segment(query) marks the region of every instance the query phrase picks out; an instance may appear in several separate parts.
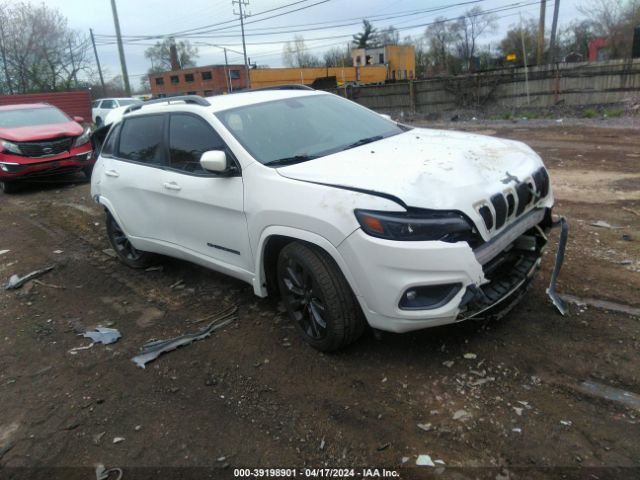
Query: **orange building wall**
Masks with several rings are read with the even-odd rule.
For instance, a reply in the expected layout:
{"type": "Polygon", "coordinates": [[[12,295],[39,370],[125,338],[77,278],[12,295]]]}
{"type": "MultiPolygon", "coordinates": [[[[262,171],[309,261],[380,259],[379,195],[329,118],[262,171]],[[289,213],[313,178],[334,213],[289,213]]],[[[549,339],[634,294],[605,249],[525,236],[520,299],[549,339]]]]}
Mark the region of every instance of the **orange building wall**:
{"type": "Polygon", "coordinates": [[[389,79],[401,80],[415,78],[415,48],[412,46],[392,46],[390,45],[385,47],[385,53],[386,61],[389,66],[389,79]],[[406,77],[404,77],[404,71],[406,71],[406,77]]]}
{"type": "Polygon", "coordinates": [[[386,67],[382,66],[369,66],[360,68],[360,80],[357,79],[356,67],[304,68],[284,68],[262,69],[250,69],[251,88],[258,88],[289,84],[300,84],[311,85],[316,78],[330,76],[335,76],[339,85],[345,82],[358,82],[363,84],[384,82],[386,78],[386,67]]]}

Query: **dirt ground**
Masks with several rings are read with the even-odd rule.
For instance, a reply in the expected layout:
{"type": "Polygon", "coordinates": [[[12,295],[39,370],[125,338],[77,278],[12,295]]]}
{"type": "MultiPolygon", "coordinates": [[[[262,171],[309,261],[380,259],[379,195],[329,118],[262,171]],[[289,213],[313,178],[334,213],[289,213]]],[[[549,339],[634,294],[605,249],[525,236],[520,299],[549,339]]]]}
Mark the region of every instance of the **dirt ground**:
{"type": "MultiPolygon", "coordinates": [[[[102,251],[108,248],[102,211],[90,200],[89,185],[79,176],[51,185],[34,185],[15,195],[0,195],[0,281],[52,264],[56,268],[18,291],[0,291],[0,468],[0,477],[36,476],[18,467],[121,467],[125,480],[146,471],[152,477],[159,467],[207,467],[193,472],[199,478],[220,478],[238,467],[389,467],[406,479],[437,472],[457,478],[525,478],[564,475],[586,478],[637,478],[640,473],[640,409],[587,392],[581,382],[588,381],[640,394],[640,318],[587,306],[570,305],[570,316],[560,317],[545,295],[558,233],[554,232],[540,273],[526,298],[504,319],[491,323],[469,322],[403,335],[386,334],[378,341],[371,333],[348,349],[332,355],[320,354],[303,344],[275,301],[254,297],[250,285],[181,261],[163,258],[161,271],[132,271],[102,251]],[[142,370],[130,360],[147,340],[167,338],[203,327],[206,317],[229,306],[239,306],[239,320],[213,336],[163,356],[142,370]],[[119,329],[123,336],[117,343],[69,353],[72,348],[90,344],[75,332],[100,325],[119,329]],[[442,461],[433,468],[414,466],[421,453],[442,461]]],[[[558,290],[579,297],[611,301],[638,309],[640,302],[640,129],[556,125],[548,127],[486,123],[447,126],[526,141],[543,156],[549,168],[557,200],[556,213],[566,216],[570,225],[570,240],[558,290]],[[616,228],[592,226],[601,220],[616,228]]],[[[91,470],[70,470],[62,477],[95,478],[91,470]]],[[[179,478],[179,469],[153,478],[179,478]]]]}

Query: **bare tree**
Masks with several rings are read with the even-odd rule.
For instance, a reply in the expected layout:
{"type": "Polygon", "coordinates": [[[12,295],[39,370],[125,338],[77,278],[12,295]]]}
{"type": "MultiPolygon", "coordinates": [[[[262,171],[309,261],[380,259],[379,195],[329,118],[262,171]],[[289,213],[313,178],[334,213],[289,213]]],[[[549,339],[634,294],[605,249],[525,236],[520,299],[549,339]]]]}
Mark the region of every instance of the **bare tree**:
{"type": "Polygon", "coordinates": [[[444,73],[450,71],[452,64],[452,56],[451,52],[454,45],[460,38],[457,23],[449,23],[445,17],[437,17],[435,22],[428,26],[426,30],[425,35],[429,48],[429,56],[431,60],[431,65],[436,73],[444,73]]]}
{"type": "Polygon", "coordinates": [[[516,64],[523,65],[525,61],[529,64],[533,62],[535,57],[535,48],[537,44],[537,38],[538,26],[536,20],[530,19],[521,24],[515,25],[511,25],[504,38],[500,41],[500,45],[499,49],[504,57],[510,54],[515,54],[517,59],[516,64]],[[524,58],[522,46],[523,38],[526,52],[526,59],[524,58]]]}
{"type": "Polygon", "coordinates": [[[634,28],[640,24],[640,0],[587,0],[577,9],[593,22],[594,32],[597,36],[607,37],[609,46],[609,58],[626,58],[631,56],[634,28]]]}
{"type": "Polygon", "coordinates": [[[321,66],[320,60],[314,55],[308,52],[305,44],[304,37],[300,35],[295,35],[293,41],[286,42],[286,43],[283,47],[283,63],[288,67],[304,68],[309,67],[316,67],[321,66]]]}
{"type": "Polygon", "coordinates": [[[78,76],[88,77],[94,74],[89,40],[86,36],[70,29],[65,18],[58,11],[43,4],[37,6],[29,3],[18,3],[0,8],[0,16],[3,52],[6,59],[6,71],[2,69],[5,85],[10,83],[14,92],[19,93],[68,89],[79,85],[78,76]]]}
{"type": "Polygon", "coordinates": [[[326,67],[337,67],[352,66],[352,60],[350,50],[347,48],[338,47],[334,47],[323,54],[324,63],[326,67]]]}
{"type": "Polygon", "coordinates": [[[151,61],[151,67],[148,73],[158,73],[172,70],[170,49],[173,41],[177,51],[178,61],[182,68],[186,68],[195,67],[199,56],[197,47],[192,46],[189,40],[183,40],[175,41],[170,38],[166,38],[162,42],[158,41],[155,45],[148,48],[144,51],[145,58],[151,61]]]}
{"type": "Polygon", "coordinates": [[[471,9],[466,11],[464,15],[458,18],[457,25],[454,27],[457,33],[458,39],[456,45],[459,57],[464,61],[467,71],[471,71],[473,58],[475,56],[477,47],[477,41],[483,34],[495,32],[497,28],[497,18],[495,14],[485,13],[481,7],[477,6],[471,9]]]}
{"type": "Polygon", "coordinates": [[[381,46],[392,45],[398,45],[400,42],[400,36],[398,31],[394,26],[390,26],[380,32],[377,38],[377,44],[381,46]]]}

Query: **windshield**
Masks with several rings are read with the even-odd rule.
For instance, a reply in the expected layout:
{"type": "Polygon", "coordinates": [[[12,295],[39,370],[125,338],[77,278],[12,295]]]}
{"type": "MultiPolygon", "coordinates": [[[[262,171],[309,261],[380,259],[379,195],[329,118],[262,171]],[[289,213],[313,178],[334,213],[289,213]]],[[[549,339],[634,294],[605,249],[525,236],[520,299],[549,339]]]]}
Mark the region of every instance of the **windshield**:
{"type": "Polygon", "coordinates": [[[333,95],[313,95],[272,101],[240,107],[220,112],[216,115],[248,152],[258,161],[267,165],[281,165],[301,162],[358,146],[404,132],[401,127],[377,114],[354,103],[333,95]]]}
{"type": "Polygon", "coordinates": [[[44,107],[40,108],[29,108],[10,110],[6,110],[0,111],[0,128],[17,128],[21,127],[53,124],[66,123],[71,121],[65,114],[56,108],[52,107],[44,107]]]}

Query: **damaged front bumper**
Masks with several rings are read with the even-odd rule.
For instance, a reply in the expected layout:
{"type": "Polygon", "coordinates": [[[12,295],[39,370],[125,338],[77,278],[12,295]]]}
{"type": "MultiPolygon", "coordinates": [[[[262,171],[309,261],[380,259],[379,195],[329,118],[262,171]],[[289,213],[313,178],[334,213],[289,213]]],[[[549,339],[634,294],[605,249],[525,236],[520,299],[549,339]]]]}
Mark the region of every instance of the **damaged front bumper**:
{"type": "MultiPolygon", "coordinates": [[[[349,268],[355,292],[370,325],[377,329],[401,333],[472,319],[500,317],[507,313],[525,293],[539,266],[547,240],[547,234],[553,226],[550,208],[539,208],[529,213],[502,233],[474,250],[465,242],[452,243],[440,242],[396,242],[374,238],[358,230],[338,247],[349,268]],[[432,303],[427,309],[409,305],[403,299],[414,292],[425,300],[432,296],[432,303]]],[[[566,243],[566,221],[565,226],[555,271],[559,272],[566,243]]],[[[555,291],[553,282],[549,292],[551,297],[555,291]]]]}
{"type": "Polygon", "coordinates": [[[500,236],[485,244],[474,252],[483,267],[483,271],[488,282],[482,285],[469,285],[459,305],[460,310],[459,321],[474,318],[500,318],[509,312],[518,302],[527,290],[540,265],[543,253],[547,243],[547,234],[553,227],[560,226],[561,232],[554,269],[547,293],[556,307],[563,316],[566,312],[566,306],[555,291],[556,281],[564,259],[564,253],[568,237],[568,225],[564,217],[554,224],[551,219],[551,213],[549,209],[531,212],[520,224],[514,225],[514,231],[507,230],[500,236]]]}

